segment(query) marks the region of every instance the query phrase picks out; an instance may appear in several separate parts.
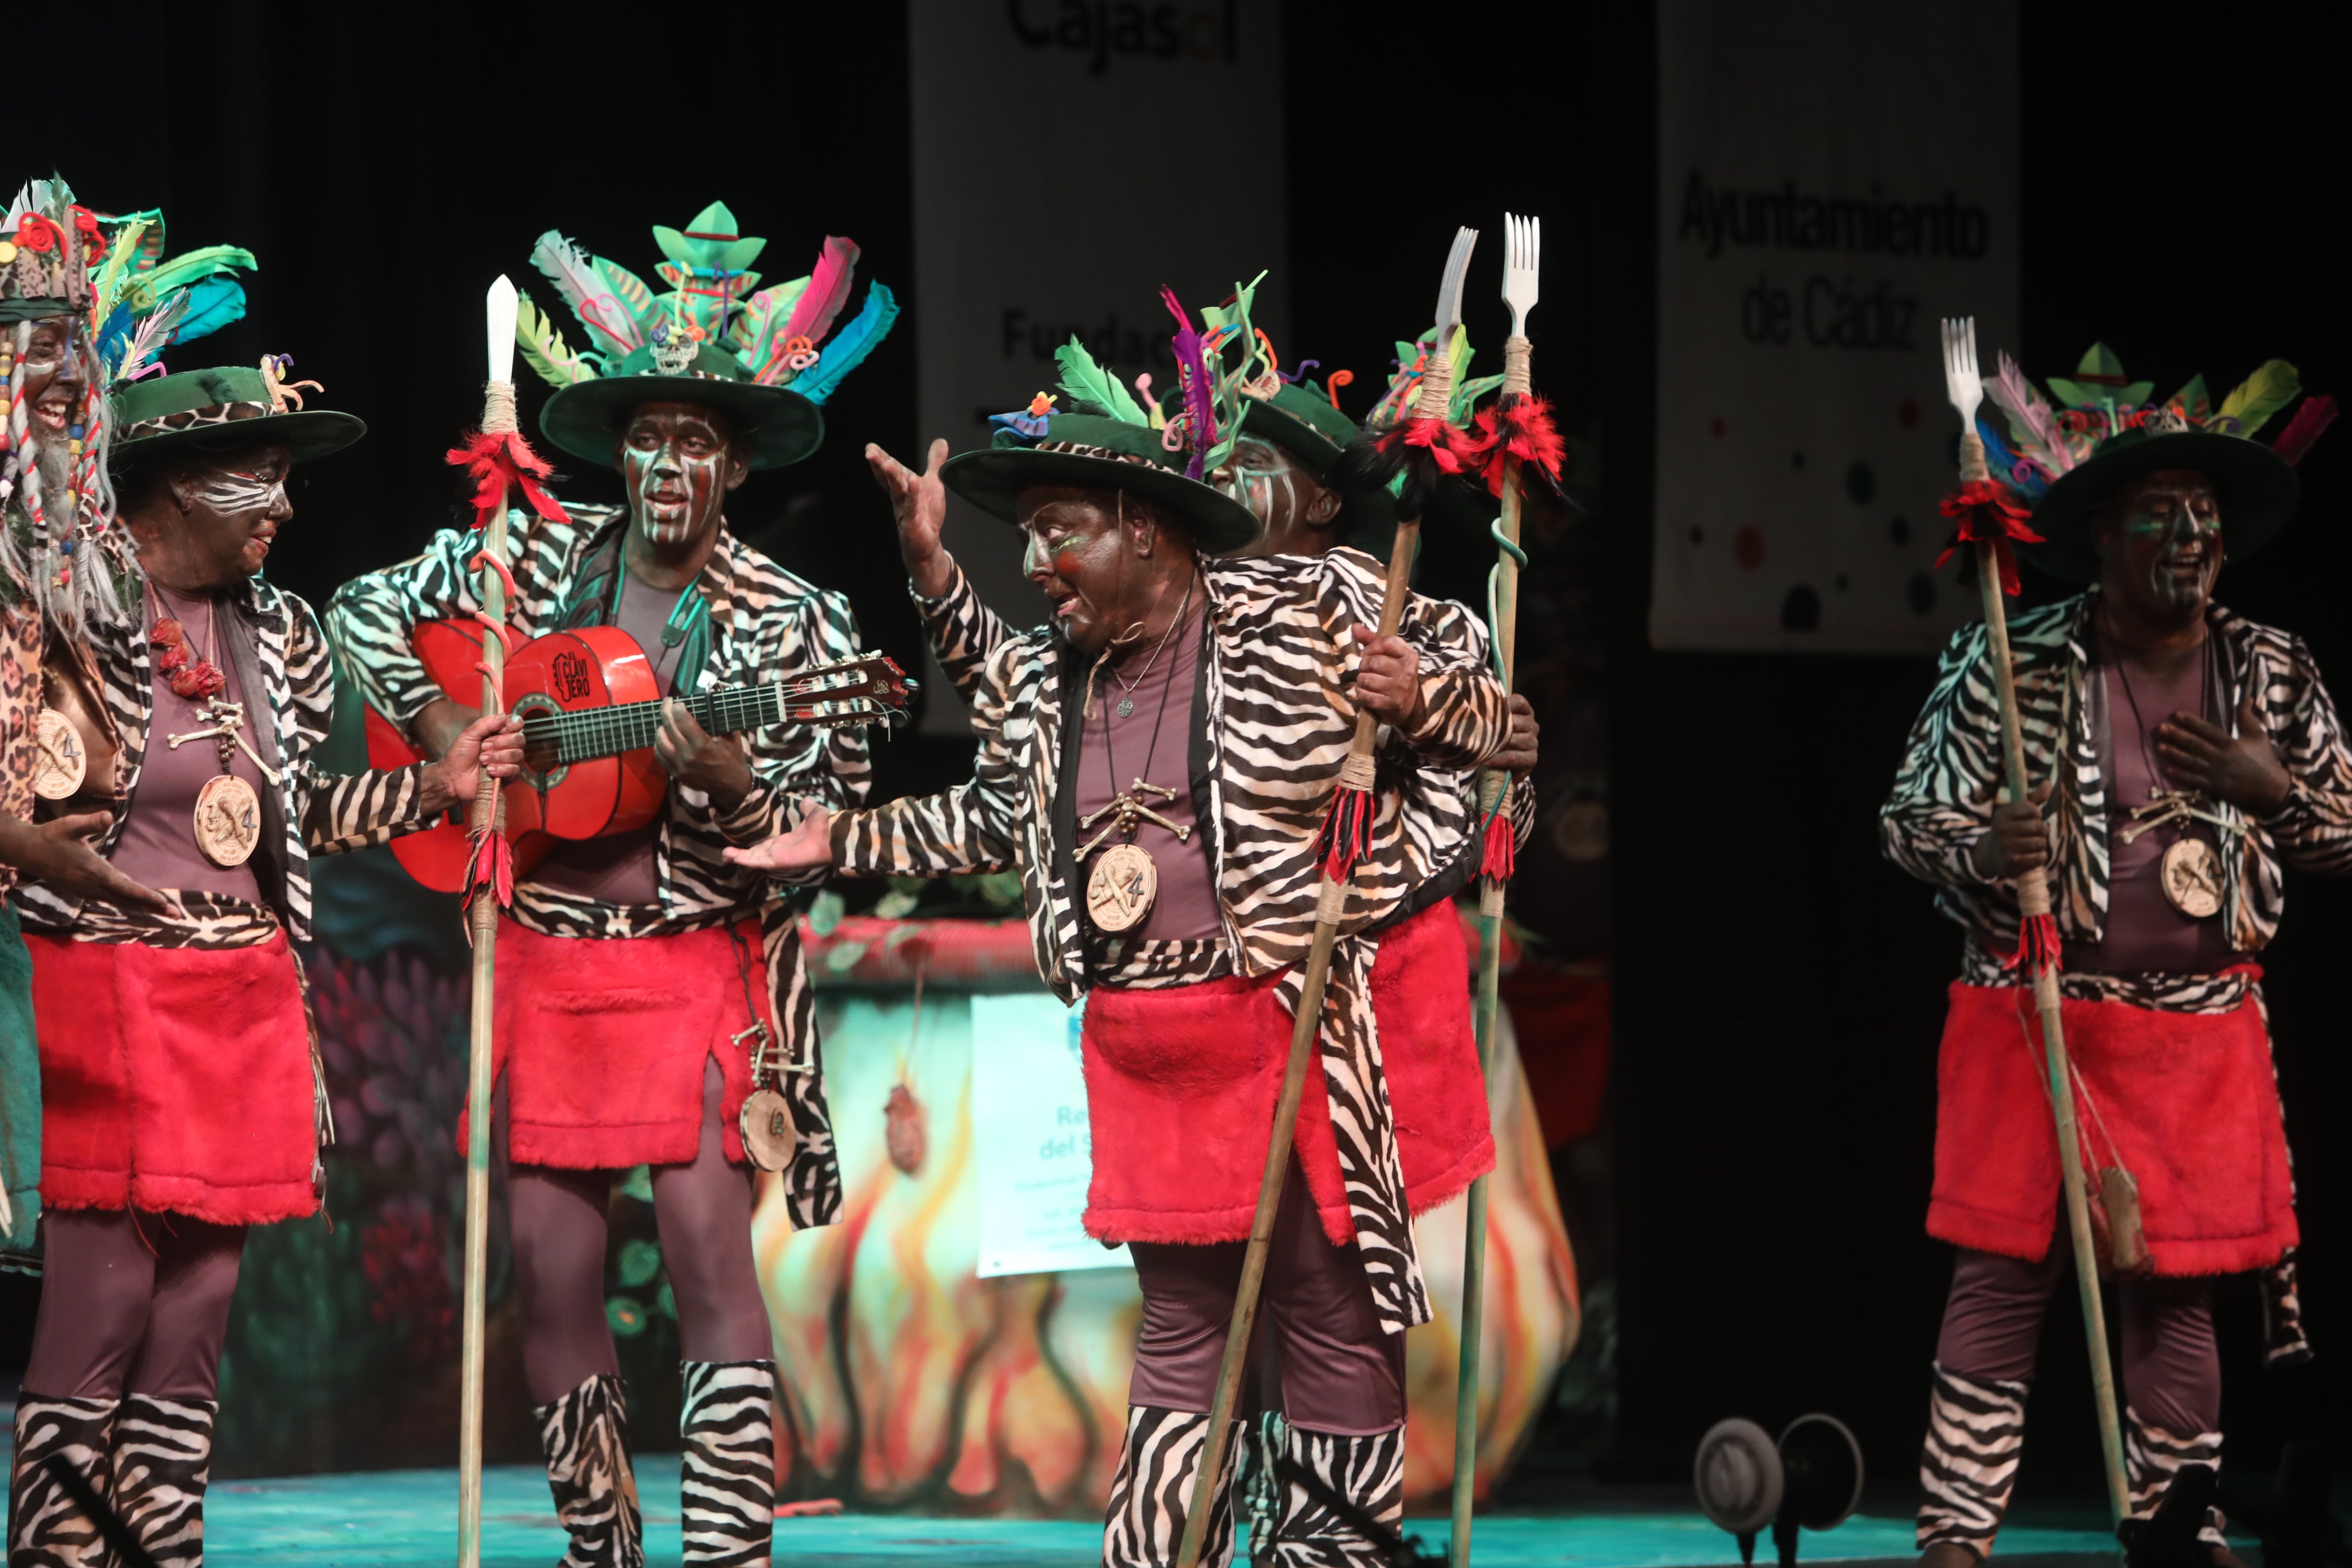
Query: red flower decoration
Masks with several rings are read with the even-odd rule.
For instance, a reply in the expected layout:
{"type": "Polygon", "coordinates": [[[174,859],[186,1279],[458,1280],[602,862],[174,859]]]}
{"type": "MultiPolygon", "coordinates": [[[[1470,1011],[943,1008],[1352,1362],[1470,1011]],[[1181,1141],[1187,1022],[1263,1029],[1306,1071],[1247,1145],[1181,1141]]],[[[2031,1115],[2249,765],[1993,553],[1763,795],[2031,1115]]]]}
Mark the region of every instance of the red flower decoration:
{"type": "Polygon", "coordinates": [[[15,240],[21,248],[37,254],[45,253],[57,247],[62,235],[56,225],[37,214],[26,213],[22,218],[15,240]]]}
{"type": "Polygon", "coordinates": [[[96,216],[88,209],[79,205],[72,205],[70,209],[75,226],[84,235],[94,235],[99,231],[96,216]]]}
{"type": "Polygon", "coordinates": [[[184,632],[177,619],[164,618],[157,621],[151,633],[151,643],[155,646],[166,647],[178,647],[184,640],[184,632]]]}
{"type": "Polygon", "coordinates": [[[164,648],[155,660],[158,671],[168,675],[187,666],[189,656],[187,650],[183,646],[172,646],[164,648]]]}
{"type": "Polygon", "coordinates": [[[1938,570],[1966,543],[1990,542],[1997,559],[2002,590],[2012,596],[2021,592],[2011,542],[2038,545],[2045,540],[2028,526],[2029,513],[2006,489],[1990,479],[1970,481],[1940,503],[1940,511],[1956,521],[1956,531],[1935,564],[1938,570]]]}

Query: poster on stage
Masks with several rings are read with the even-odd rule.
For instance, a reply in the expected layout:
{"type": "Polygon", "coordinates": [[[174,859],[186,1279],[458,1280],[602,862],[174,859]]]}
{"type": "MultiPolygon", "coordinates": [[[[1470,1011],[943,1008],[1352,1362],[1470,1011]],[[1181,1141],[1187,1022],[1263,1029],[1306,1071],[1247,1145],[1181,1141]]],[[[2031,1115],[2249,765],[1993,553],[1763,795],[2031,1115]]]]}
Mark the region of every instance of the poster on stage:
{"type": "Polygon", "coordinates": [[[1944,399],[1937,320],[1972,314],[1988,373],[1999,350],[2019,352],[2018,19],[2014,4],[1885,8],[1854,0],[1664,0],[1659,8],[1659,324],[1653,645],[1663,649],[1926,654],[1970,615],[1975,594],[1933,565],[1950,533],[1937,503],[1954,487],[1957,418],[1944,399]]]}
{"type": "Polygon", "coordinates": [[[1048,994],[971,996],[971,1113],[975,1142],[979,1228],[978,1277],[1131,1267],[1127,1247],[1106,1248],[1080,1226],[1091,1177],[1091,1136],[1079,1049],[1082,1007],[1068,1007],[1048,994]]]}
{"type": "MultiPolygon", "coordinates": [[[[1264,271],[1253,314],[1278,346],[1288,342],[1282,7],[1273,0],[1145,0],[1112,5],[1047,0],[913,0],[908,9],[915,262],[910,323],[916,341],[920,442],[944,437],[955,452],[988,445],[991,415],[1025,409],[1034,395],[1057,391],[1056,349],[1075,336],[1127,384],[1146,374],[1160,392],[1173,384],[1172,320],[1158,291],[1168,285],[1192,318],[1264,271]],[[1213,178],[1194,174],[1183,127],[1210,135],[1213,178]]],[[[1021,552],[1011,529],[950,494],[943,539],[982,601],[1017,629],[1044,625],[1046,602],[1022,572],[1021,552]]],[[[969,717],[929,654],[922,731],[965,735],[969,717]]]]}

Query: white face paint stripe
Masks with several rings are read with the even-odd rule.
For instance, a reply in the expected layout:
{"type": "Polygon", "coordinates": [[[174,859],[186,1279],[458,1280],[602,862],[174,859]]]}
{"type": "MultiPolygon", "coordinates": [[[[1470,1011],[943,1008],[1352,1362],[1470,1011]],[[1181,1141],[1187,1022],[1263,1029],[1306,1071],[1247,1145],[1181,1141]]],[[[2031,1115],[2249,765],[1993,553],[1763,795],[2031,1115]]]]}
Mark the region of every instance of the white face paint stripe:
{"type": "Polygon", "coordinates": [[[287,499],[283,478],[266,479],[257,474],[242,471],[216,471],[193,490],[194,498],[215,511],[226,513],[269,510],[287,499]]]}

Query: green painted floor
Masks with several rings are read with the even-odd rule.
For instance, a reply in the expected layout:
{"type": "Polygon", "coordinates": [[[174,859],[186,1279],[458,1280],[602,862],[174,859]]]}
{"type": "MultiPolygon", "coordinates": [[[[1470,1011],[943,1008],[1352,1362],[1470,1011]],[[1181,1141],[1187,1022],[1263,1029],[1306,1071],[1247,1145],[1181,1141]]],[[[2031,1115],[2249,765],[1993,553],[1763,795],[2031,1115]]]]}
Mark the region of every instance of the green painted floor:
{"type": "MultiPolygon", "coordinates": [[[[455,1556],[455,1471],[420,1470],[219,1482],[206,1506],[207,1562],[215,1568],[325,1568],[329,1565],[448,1564],[455,1556]]],[[[866,1515],[779,1520],[773,1539],[777,1568],[835,1563],[861,1568],[908,1564],[1089,1568],[1099,1561],[1100,1528],[1081,1522],[953,1520],[866,1515]]],[[[1734,1541],[1693,1513],[1589,1513],[1483,1516],[1475,1526],[1474,1561],[1481,1568],[1571,1563],[1588,1568],[1664,1568],[1738,1563],[1734,1541]]],[[[551,1568],[564,1550],[541,1472],[536,1467],[505,1467],[486,1474],[484,1563],[489,1568],[551,1568]]],[[[1908,1519],[1855,1518],[1832,1532],[1804,1537],[1801,1555],[1805,1563],[1914,1557],[1908,1519]]],[[[637,1470],[646,1508],[646,1551],[651,1568],[680,1562],[673,1459],[640,1455],[637,1470]]],[[[2027,1555],[2112,1553],[2112,1538],[2093,1532],[2012,1528],[2001,1539],[2004,1563],[2027,1555]]],[[[1443,1519],[1411,1522],[1429,1550],[1441,1550],[1447,1531],[1443,1519]]]]}

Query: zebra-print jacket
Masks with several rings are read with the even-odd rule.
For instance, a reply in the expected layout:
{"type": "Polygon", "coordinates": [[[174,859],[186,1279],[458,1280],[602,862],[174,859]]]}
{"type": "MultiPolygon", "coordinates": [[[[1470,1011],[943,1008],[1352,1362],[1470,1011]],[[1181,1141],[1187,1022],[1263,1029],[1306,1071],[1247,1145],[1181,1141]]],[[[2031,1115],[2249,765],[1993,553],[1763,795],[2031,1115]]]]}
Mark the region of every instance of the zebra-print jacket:
{"type": "MultiPolygon", "coordinates": [[[[2237,827],[2234,854],[2224,846],[2222,918],[2233,950],[2256,953],[2274,936],[2283,909],[2283,867],[2336,875],[2352,871],[2352,755],[2315,664],[2302,640],[2212,605],[2207,614],[2222,721],[2233,731],[2249,694],[2293,785],[2287,801],[2275,815],[2256,818],[2223,803],[2217,810],[2237,827]]],[[[2012,883],[1981,879],[1969,852],[1990,826],[1993,787],[2002,775],[1999,710],[1984,626],[1965,626],[1950,639],[1881,816],[1882,844],[1890,860],[1937,889],[1937,908],[1965,929],[1974,947],[2005,953],[2016,945],[2020,918],[2012,883]]],[[[2104,682],[2095,679],[2089,618],[2096,590],[2014,616],[2009,626],[2029,779],[2055,784],[2047,809],[2054,852],[2050,875],[2052,903],[2063,941],[2087,942],[2101,939],[2108,908],[2110,811],[2101,758],[2110,742],[2104,682]]]]}
{"type": "MultiPolygon", "coordinates": [[[[1355,730],[1353,626],[1377,626],[1385,583],[1378,562],[1345,548],[1323,556],[1203,561],[1207,596],[1201,726],[1191,748],[1196,812],[1208,836],[1224,933],[1223,942],[1105,944],[1091,973],[1074,865],[1076,723],[1089,686],[1089,666],[1046,627],[1006,638],[987,659],[974,689],[973,723],[980,743],[973,779],[949,791],[835,818],[835,863],[851,874],[940,875],[1017,868],[1040,976],[1066,1002],[1087,984],[1181,985],[1229,971],[1272,975],[1293,1009],[1314,930],[1322,874],[1313,848],[1355,730]]],[[[1457,791],[1423,790],[1413,810],[1393,779],[1381,781],[1370,854],[1356,869],[1328,986],[1318,1044],[1344,1183],[1376,1310],[1390,1332],[1430,1320],[1430,1308],[1413,1246],[1368,983],[1376,944],[1364,934],[1409,908],[1415,892],[1454,863],[1478,826],[1474,805],[1457,791]]],[[[1408,741],[1422,764],[1457,773],[1493,754],[1507,734],[1507,697],[1475,645],[1451,626],[1454,609],[1415,596],[1398,629],[1421,652],[1424,720],[1408,741]]]]}
{"type": "MultiPolygon", "coordinates": [[[[976,704],[981,678],[990,658],[1017,633],[982,600],[958,567],[949,588],[936,599],[910,590],[934,655],[967,709],[976,704]]],[[[1445,769],[1398,754],[1382,770],[1398,777],[1405,812],[1421,810],[1423,792],[1435,792],[1442,799],[1470,802],[1475,811],[1481,768],[1445,769]]],[[[1484,622],[1457,602],[1427,600],[1431,633],[1440,643],[1485,662],[1492,648],[1484,622]]],[[[1421,886],[1397,919],[1458,894],[1475,877],[1483,853],[1483,834],[1473,834],[1445,872],[1421,886]]],[[[1531,776],[1516,779],[1507,800],[1516,847],[1523,849],[1533,830],[1538,806],[1531,776]]],[[[1410,750],[1391,735],[1389,747],[1395,754],[1410,750]]]]}
{"type": "MultiPolygon", "coordinates": [[[[328,733],[334,703],[332,660],[319,622],[307,603],[257,576],[221,598],[220,653],[235,664],[239,689],[248,696],[245,736],[280,781],[261,792],[265,826],[252,865],[265,899],[291,941],[310,938],[310,857],[365,847],[424,825],[422,766],[344,776],[321,772],[313,760],[328,733]]],[[[184,946],[245,945],[268,937],[268,923],[234,913],[235,900],[189,897],[190,921],[160,920],[94,900],[83,900],[35,880],[16,892],[26,927],[52,934],[184,946]]],[[[109,856],[121,836],[142,769],[152,705],[152,648],[140,623],[135,621],[75,645],[102,694],[104,714],[121,748],[111,822],[94,846],[109,856]]]]}
{"type": "MultiPolygon", "coordinates": [[[[512,913],[521,924],[546,934],[578,938],[662,936],[758,919],[783,1059],[810,1069],[779,1075],[801,1139],[782,1183],[796,1226],[830,1225],[839,1213],[840,1184],[824,1089],[813,1000],[791,904],[774,896],[767,879],[725,862],[724,847],[759,843],[786,829],[788,803],[798,795],[842,811],[864,800],[870,770],[862,731],[777,725],[739,735],[754,783],[742,803],[722,813],[702,791],[671,781],[656,839],[658,906],[644,909],[604,903],[525,880],[517,886],[512,913]]],[[[845,597],[814,588],[735,538],[722,523],[714,552],[692,588],[709,601],[710,641],[695,689],[775,682],[809,667],[852,658],[859,649],[856,622],[845,597]]],[[[470,563],[479,538],[442,530],[418,556],[345,583],[330,601],[329,622],[348,669],[373,707],[404,730],[441,692],[409,646],[419,621],[469,616],[480,608],[470,563]]],[[[615,563],[629,514],[619,509],[568,505],[573,522],[553,523],[510,512],[509,563],[518,592],[509,623],[528,639],[577,622],[583,579],[615,563]]]]}

